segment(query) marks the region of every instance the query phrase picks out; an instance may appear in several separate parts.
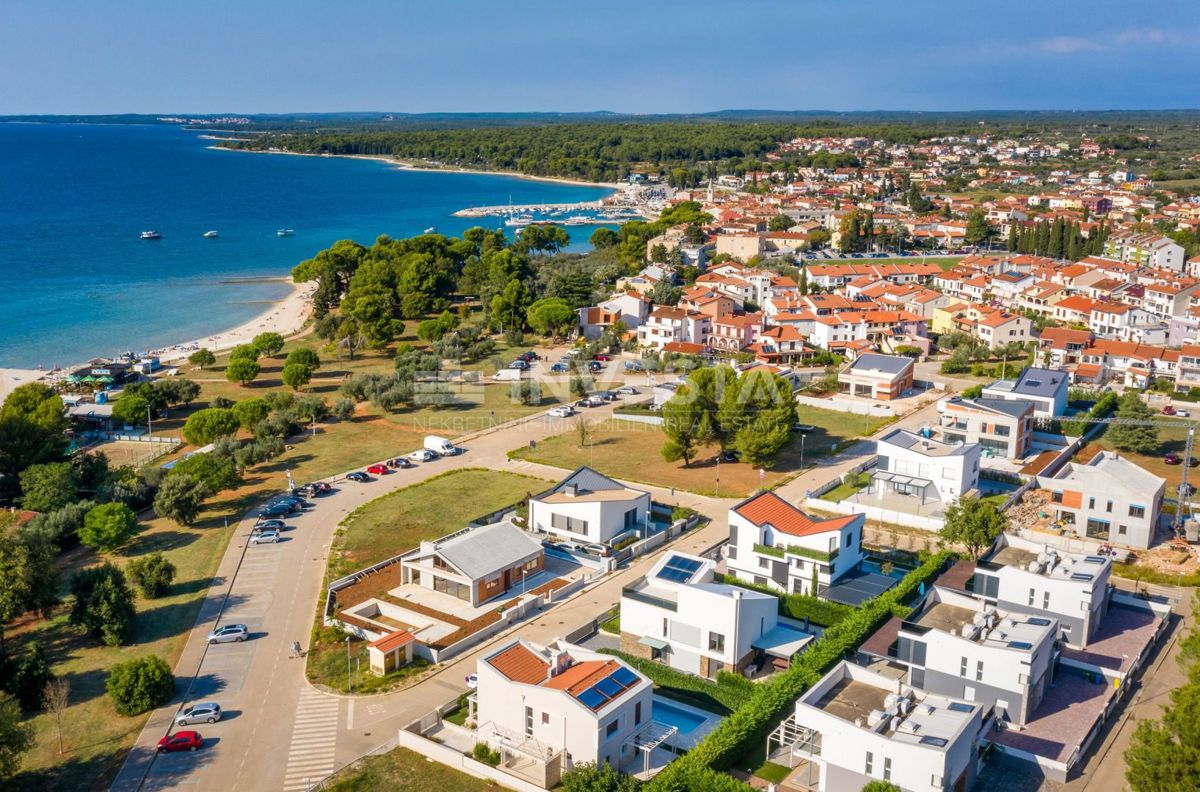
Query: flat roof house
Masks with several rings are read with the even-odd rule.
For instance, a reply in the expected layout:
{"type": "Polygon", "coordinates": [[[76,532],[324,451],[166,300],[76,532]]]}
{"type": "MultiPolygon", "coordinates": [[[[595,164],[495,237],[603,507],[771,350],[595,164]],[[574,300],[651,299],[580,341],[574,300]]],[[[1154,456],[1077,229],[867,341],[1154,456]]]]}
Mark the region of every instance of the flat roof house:
{"type": "Polygon", "coordinates": [[[535,574],[544,568],[544,553],[541,543],[510,522],[498,522],[490,525],[471,527],[437,540],[422,542],[418,549],[400,560],[402,582],[415,584],[450,595],[476,606],[506,592],[529,575],[535,574]]]}
{"type": "Polygon", "coordinates": [[[906,791],[938,792],[969,789],[982,766],[977,744],[990,719],[986,705],[928,692],[843,660],[797,700],[794,712],[768,743],[768,755],[773,743],[790,742],[790,766],[801,767],[799,781],[808,788],[828,792],[861,789],[872,781],[887,781],[906,791]]]}
{"type": "Polygon", "coordinates": [[[1081,537],[1139,548],[1148,548],[1155,538],[1165,490],[1165,480],[1113,452],[1102,451],[1085,464],[1070,462],[1051,477],[1038,477],[1038,486],[1050,492],[1050,506],[1063,527],[1081,537]]]}
{"type": "Polygon", "coordinates": [[[652,723],[652,684],[622,660],[558,641],[543,647],[518,639],[483,657],[478,663],[475,702],[476,738],[497,747],[515,748],[544,762],[560,752],[566,753],[566,768],[583,762],[606,763],[619,768],[637,755],[636,736],[652,723]]]}
{"type": "Polygon", "coordinates": [[[954,396],[938,401],[939,418],[934,428],[934,436],[949,444],[976,443],[982,448],[981,453],[1011,459],[1022,459],[1030,452],[1033,434],[1033,406],[1031,402],[983,398],[971,400],[954,396]]]}
{"type": "Polygon", "coordinates": [[[873,477],[873,487],[880,487],[898,494],[921,497],[922,502],[941,501],[949,504],[977,487],[981,452],[979,444],[949,444],[902,429],[896,429],[877,442],[877,461],[873,477]]]}
{"type": "Polygon", "coordinates": [[[984,388],[982,392],[982,397],[1009,400],[1025,400],[1033,403],[1036,417],[1053,418],[1063,415],[1066,409],[1069,384],[1068,371],[1033,367],[1026,367],[1016,380],[999,380],[984,388]]]}
{"type": "Polygon", "coordinates": [[[727,571],[740,579],[786,592],[819,595],[857,567],[862,560],[861,542],[865,516],[860,514],[823,519],[808,516],[773,492],[766,491],[749,498],[729,509],[730,538],[726,548],[727,571]]]}
{"type": "Polygon", "coordinates": [[[620,606],[621,648],[630,654],[661,662],[679,670],[711,678],[721,670],[740,672],[748,665],[765,666],[768,656],[786,663],[813,639],[813,634],[779,621],[777,597],[738,586],[714,582],[715,561],[671,550],[645,576],[623,589],[620,606]]]}
{"type": "Polygon", "coordinates": [[[913,387],[914,359],[904,356],[895,356],[867,353],[859,356],[838,374],[839,391],[857,396],[881,400],[890,400],[898,398],[913,387]]]}
{"type": "Polygon", "coordinates": [[[531,530],[557,536],[580,543],[608,544],[616,537],[628,531],[643,527],[648,523],[651,504],[650,494],[624,485],[584,465],[554,487],[530,499],[528,524],[531,530]]]}

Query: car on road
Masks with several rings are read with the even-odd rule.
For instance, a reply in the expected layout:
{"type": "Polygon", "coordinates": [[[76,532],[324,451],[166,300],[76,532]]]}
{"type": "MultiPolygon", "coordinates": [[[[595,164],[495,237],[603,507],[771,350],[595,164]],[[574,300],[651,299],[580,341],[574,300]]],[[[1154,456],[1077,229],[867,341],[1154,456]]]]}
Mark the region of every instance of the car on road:
{"type": "Polygon", "coordinates": [[[184,708],[175,718],[176,725],[181,727],[201,723],[214,723],[221,718],[221,706],[214,702],[199,702],[184,708]]]}
{"type": "Polygon", "coordinates": [[[367,474],[360,471],[350,472],[346,477],[348,480],[362,483],[370,480],[367,474]]]}
{"type": "Polygon", "coordinates": [[[624,369],[628,372],[635,372],[644,370],[642,364],[638,361],[626,361],[624,364],[624,369]]]}
{"type": "Polygon", "coordinates": [[[616,394],[629,395],[637,395],[639,392],[636,387],[630,385],[626,385],[616,389],[616,394]]]}
{"type": "Polygon", "coordinates": [[[249,635],[248,627],[244,624],[228,624],[213,630],[207,635],[207,642],[211,644],[237,642],[245,641],[249,635]]]}
{"type": "Polygon", "coordinates": [[[476,689],[478,684],[478,677],[476,673],[472,673],[465,676],[465,681],[468,688],[472,689],[476,689]]]}
{"type": "Polygon", "coordinates": [[[438,458],[437,454],[427,449],[420,449],[409,454],[408,459],[418,462],[428,462],[438,458]]]}
{"type": "Polygon", "coordinates": [[[604,362],[608,362],[612,359],[610,355],[601,353],[593,355],[593,360],[598,361],[604,362]]]}
{"type": "Polygon", "coordinates": [[[197,750],[203,746],[203,739],[198,732],[190,730],[176,732],[174,735],[165,736],[158,741],[157,750],[165,753],[197,750]]]}
{"type": "Polygon", "coordinates": [[[568,366],[564,363],[559,362],[552,365],[550,368],[551,373],[564,373],[569,370],[568,366]]]}
{"type": "Polygon", "coordinates": [[[415,467],[415,465],[408,459],[404,457],[397,457],[392,459],[387,463],[389,467],[397,469],[406,469],[415,467]]]}
{"type": "Polygon", "coordinates": [[[1162,414],[1170,416],[1171,415],[1175,415],[1176,411],[1174,407],[1170,405],[1162,407],[1162,414]]]}
{"type": "Polygon", "coordinates": [[[255,545],[267,543],[278,543],[281,532],[277,529],[267,529],[252,533],[250,540],[250,544],[255,545]]]}
{"type": "Polygon", "coordinates": [[[254,531],[271,530],[283,530],[287,527],[283,520],[275,519],[260,519],[254,527],[254,531]]]}
{"type": "Polygon", "coordinates": [[[1187,418],[1191,416],[1188,411],[1183,409],[1176,409],[1174,414],[1176,418],[1177,417],[1187,418]]]}
{"type": "Polygon", "coordinates": [[[575,410],[570,405],[561,405],[555,407],[548,411],[548,416],[559,418],[566,418],[575,414],[575,410]]]}
{"type": "Polygon", "coordinates": [[[371,465],[365,470],[369,474],[379,476],[385,475],[389,472],[389,468],[384,464],[379,463],[371,465]]]}

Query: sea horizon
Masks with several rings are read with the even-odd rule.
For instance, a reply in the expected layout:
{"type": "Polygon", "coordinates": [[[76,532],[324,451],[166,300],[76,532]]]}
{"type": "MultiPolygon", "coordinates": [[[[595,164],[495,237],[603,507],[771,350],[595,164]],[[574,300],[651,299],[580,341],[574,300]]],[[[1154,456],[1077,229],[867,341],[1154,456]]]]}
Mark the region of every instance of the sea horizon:
{"type": "MultiPolygon", "coordinates": [[[[523,178],[514,175],[405,168],[396,163],[356,158],[291,156],[245,156],[212,147],[211,131],[154,125],[0,122],[0,169],[11,176],[0,184],[0,266],[10,277],[0,303],[0,367],[32,368],[74,364],[93,357],[164,347],[227,331],[270,310],[293,290],[285,280],[293,266],[342,238],[369,245],[379,236],[406,237],[434,226],[439,234],[456,235],[473,226],[499,226],[499,219],[454,218],[452,212],[475,205],[591,202],[612,193],[612,188],[523,178]],[[145,229],[162,233],[160,240],[139,239],[145,229]],[[293,236],[276,236],[279,228],[295,229],[293,236]],[[218,230],[217,238],[203,238],[208,230],[218,230]]],[[[594,225],[567,228],[574,249],[585,250],[594,225]]]]}

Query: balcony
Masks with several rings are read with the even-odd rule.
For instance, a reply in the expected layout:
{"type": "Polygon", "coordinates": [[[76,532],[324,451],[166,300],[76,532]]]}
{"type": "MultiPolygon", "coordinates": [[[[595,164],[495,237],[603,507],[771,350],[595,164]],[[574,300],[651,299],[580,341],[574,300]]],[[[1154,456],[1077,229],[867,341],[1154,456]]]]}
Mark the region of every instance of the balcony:
{"type": "Polygon", "coordinates": [[[789,545],[784,548],[780,548],[759,544],[755,544],[753,548],[755,552],[782,560],[787,555],[794,555],[825,563],[829,563],[836,559],[839,553],[839,547],[827,552],[793,545],[789,545]]]}

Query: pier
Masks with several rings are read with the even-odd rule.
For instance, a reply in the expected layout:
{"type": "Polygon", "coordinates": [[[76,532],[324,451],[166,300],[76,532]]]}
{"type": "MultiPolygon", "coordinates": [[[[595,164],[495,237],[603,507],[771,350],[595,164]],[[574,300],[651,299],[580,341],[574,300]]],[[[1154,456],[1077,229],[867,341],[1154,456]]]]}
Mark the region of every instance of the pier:
{"type": "Polygon", "coordinates": [[[478,217],[501,216],[512,214],[545,214],[578,211],[598,211],[604,209],[604,203],[600,200],[586,202],[516,205],[485,206],[462,209],[454,212],[453,216],[474,218],[478,217]]]}

